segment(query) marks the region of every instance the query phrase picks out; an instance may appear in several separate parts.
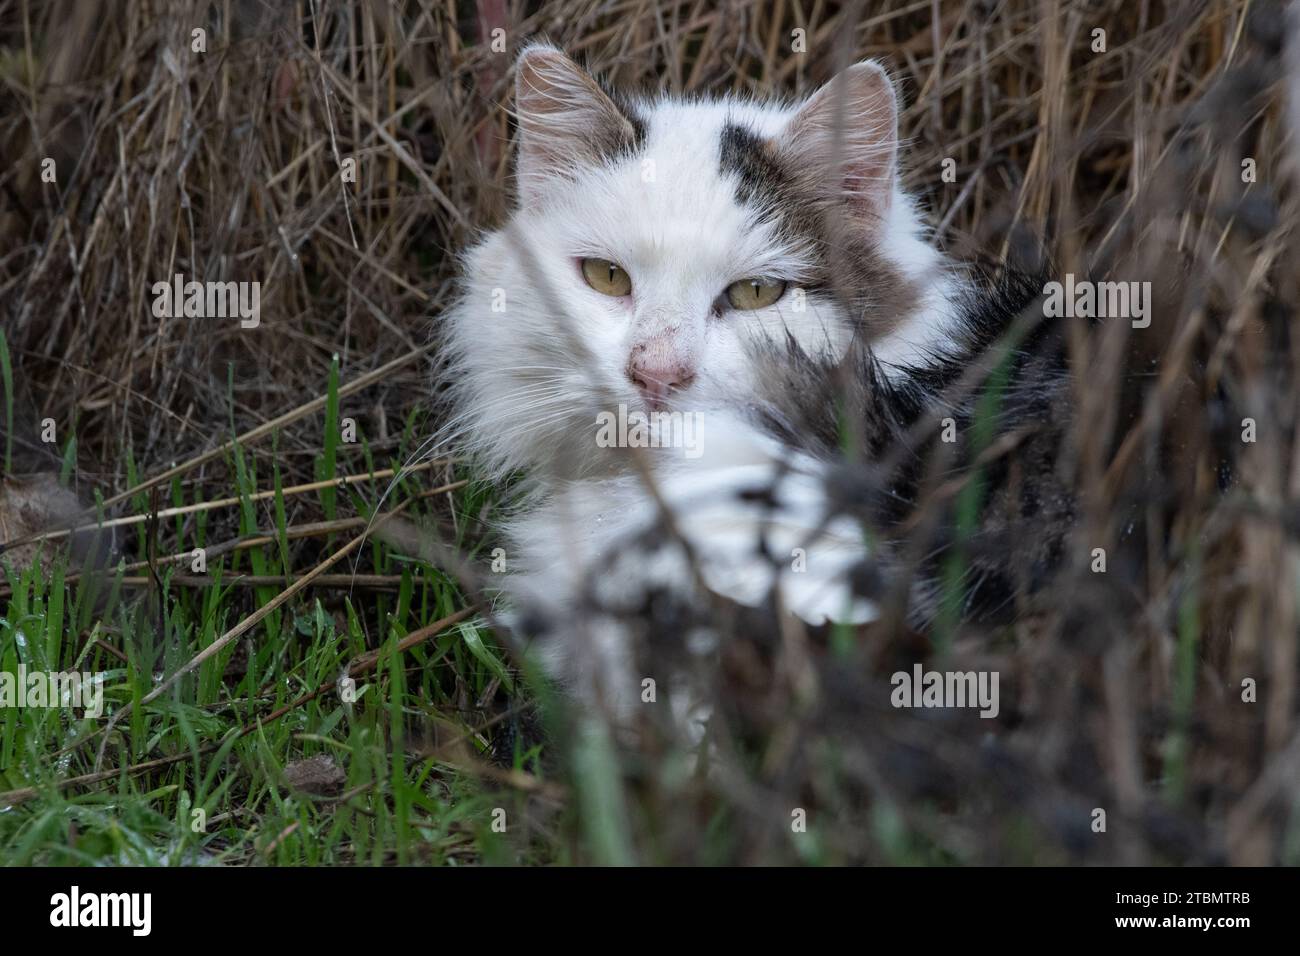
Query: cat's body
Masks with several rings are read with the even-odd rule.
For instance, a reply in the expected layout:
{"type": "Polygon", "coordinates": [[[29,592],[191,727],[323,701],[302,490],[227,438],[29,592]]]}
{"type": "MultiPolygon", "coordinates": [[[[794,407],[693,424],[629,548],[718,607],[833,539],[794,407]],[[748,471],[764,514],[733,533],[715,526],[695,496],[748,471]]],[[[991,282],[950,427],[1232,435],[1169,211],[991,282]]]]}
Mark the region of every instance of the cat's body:
{"type": "MultiPolygon", "coordinates": [[[[897,100],[881,68],[858,63],[797,108],[724,99],[615,101],[557,50],[532,46],[518,63],[519,207],[505,228],[490,234],[467,255],[465,295],[448,317],[448,375],[457,403],[452,427],[491,476],[525,473],[525,499],[505,529],[510,603],[521,628],[539,633],[539,645],[567,684],[624,708],[641,690],[628,645],[664,625],[663,609],[717,594],[749,606],[769,601],[811,623],[872,620],[879,612],[881,580],[907,561],[887,536],[915,501],[942,416],[961,434],[957,457],[976,455],[970,436],[980,391],[962,387],[962,374],[1007,332],[1038,291],[1034,284],[961,270],[928,244],[913,202],[897,187],[897,100]],[[673,447],[606,447],[599,426],[639,413],[672,413],[639,438],[692,438],[673,447]]],[[[1012,355],[998,434],[1032,423],[1019,444],[1045,441],[1032,433],[1055,413],[1061,370],[1055,347],[1012,355]]],[[[1067,519],[1072,503],[1051,489],[1051,437],[1034,460],[1033,511],[1067,519]]],[[[920,554],[910,591],[918,621],[933,614],[934,554],[920,554]]],[[[1007,500],[1007,544],[1038,552],[1028,563],[1050,562],[1056,540],[1017,541],[1019,503],[1007,500]]],[[[996,559],[982,571],[975,553],[969,611],[980,603],[979,586],[1002,574],[996,559]]],[[[698,647],[711,647],[710,628],[692,623],[698,647]]],[[[991,502],[1004,493],[994,456],[991,502]]],[[[995,588],[984,596],[991,608],[1008,602],[995,588]]],[[[938,528],[930,537],[940,551],[948,531],[938,528]]]]}

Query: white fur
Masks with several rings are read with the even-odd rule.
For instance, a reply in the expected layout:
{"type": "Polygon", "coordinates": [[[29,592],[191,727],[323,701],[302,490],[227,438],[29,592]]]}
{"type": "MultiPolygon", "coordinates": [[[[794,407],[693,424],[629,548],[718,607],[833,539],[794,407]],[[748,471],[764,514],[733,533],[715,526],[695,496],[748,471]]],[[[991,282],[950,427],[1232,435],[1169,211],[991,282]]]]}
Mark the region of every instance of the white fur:
{"type": "MultiPolygon", "coordinates": [[[[656,522],[659,510],[628,450],[596,447],[596,414],[642,401],[624,370],[635,344],[667,335],[696,368],[695,381],[672,398],[669,409],[699,413],[704,430],[698,460],[666,447],[644,450],[650,477],[699,560],[699,572],[708,588],[745,604],[758,604],[775,586],[780,603],[808,621],[871,619],[876,610],[849,593],[844,572],[867,554],[859,528],[843,517],[826,526],[819,463],[777,445],[746,422],[755,377],[743,345],[748,336],[793,337],[808,352],[839,355],[849,342],[846,324],[830,298],[808,295],[804,312],[793,311],[790,294],[767,309],[715,316],[710,309],[729,284],[753,276],[779,277],[795,287],[810,275],[812,250],[782,239],[772,223],[759,222],[735,200],[735,185],[718,167],[719,136],[727,123],[743,122],[765,137],[780,137],[799,108],[730,98],[688,101],[666,97],[639,104],[648,126],[644,150],[608,165],[582,167],[573,150],[544,138],[575,135],[584,88],[544,49],[547,95],[564,106],[558,128],[523,116],[525,200],[505,227],[487,234],[466,256],[463,297],[445,318],[450,378],[459,414],[449,426],[494,478],[521,470],[531,477],[529,504],[507,526],[514,601],[537,605],[572,623],[575,638],[547,651],[571,679],[605,686],[620,704],[635,699],[637,675],[628,672],[627,633],[612,617],[574,619],[578,597],[595,577],[597,593],[608,602],[631,601],[652,582],[689,590],[693,578],[684,548],[665,548],[650,560],[621,548],[656,522]],[[634,291],[625,299],[603,296],[586,285],[576,263],[584,257],[608,258],[628,270],[634,291]],[[776,487],[779,511],[736,500],[735,490],[767,485],[786,468],[776,487]],[[783,562],[778,572],[756,553],[760,532],[783,562]],[[806,549],[807,571],[790,570],[794,548],[806,549]],[[560,157],[550,179],[544,176],[546,156],[560,157]]],[[[939,252],[928,245],[913,202],[899,190],[891,165],[887,219],[877,250],[923,289],[922,307],[872,348],[883,363],[922,362],[943,349],[953,327],[957,285],[939,252]]]]}

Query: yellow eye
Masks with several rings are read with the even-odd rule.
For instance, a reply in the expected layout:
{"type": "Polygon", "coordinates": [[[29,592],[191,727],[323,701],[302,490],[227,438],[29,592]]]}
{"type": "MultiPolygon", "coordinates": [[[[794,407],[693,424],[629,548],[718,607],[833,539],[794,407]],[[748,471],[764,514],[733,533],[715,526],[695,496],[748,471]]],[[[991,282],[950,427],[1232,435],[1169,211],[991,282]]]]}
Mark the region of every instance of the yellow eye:
{"type": "Polygon", "coordinates": [[[737,281],[727,288],[726,296],[732,307],[738,310],[754,310],[772,305],[782,297],[786,288],[786,283],[781,281],[771,281],[756,278],[737,281]]]}
{"type": "Polygon", "coordinates": [[[616,264],[608,260],[596,258],[586,258],[581,261],[582,273],[589,286],[598,292],[610,296],[625,296],[631,293],[631,280],[626,271],[616,264]]]}

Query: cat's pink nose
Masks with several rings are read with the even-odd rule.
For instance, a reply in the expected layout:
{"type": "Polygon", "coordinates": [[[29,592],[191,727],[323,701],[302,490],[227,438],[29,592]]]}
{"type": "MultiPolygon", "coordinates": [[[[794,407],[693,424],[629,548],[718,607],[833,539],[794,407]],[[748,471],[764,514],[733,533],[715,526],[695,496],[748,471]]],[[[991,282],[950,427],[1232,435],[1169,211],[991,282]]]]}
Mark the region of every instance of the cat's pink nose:
{"type": "Polygon", "coordinates": [[[662,407],[671,392],[688,386],[694,378],[694,371],[679,364],[653,364],[633,362],[629,364],[627,371],[629,377],[642,393],[650,407],[662,407]]]}

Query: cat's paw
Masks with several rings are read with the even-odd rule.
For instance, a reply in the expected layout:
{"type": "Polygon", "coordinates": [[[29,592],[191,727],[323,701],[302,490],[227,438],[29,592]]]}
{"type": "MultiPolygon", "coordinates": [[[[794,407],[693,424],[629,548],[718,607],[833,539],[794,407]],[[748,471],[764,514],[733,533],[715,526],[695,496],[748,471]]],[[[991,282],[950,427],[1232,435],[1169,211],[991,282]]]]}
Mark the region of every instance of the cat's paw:
{"type": "Polygon", "coordinates": [[[872,557],[859,523],[830,509],[825,466],[739,424],[717,434],[701,461],[677,461],[652,472],[653,492],[641,475],[573,482],[515,521],[511,534],[520,560],[508,586],[514,604],[534,610],[550,632],[539,644],[549,669],[584,697],[596,696],[622,715],[635,706],[644,676],[637,664],[651,643],[672,644],[687,658],[706,659],[717,645],[705,590],[743,606],[757,607],[774,598],[777,607],[811,624],[869,622],[879,616],[875,602],[853,591],[854,570],[872,557]]]}
{"type": "MultiPolygon", "coordinates": [[[[821,467],[811,460],[782,460],[668,474],[660,484],[660,494],[672,518],[672,530],[687,546],[677,558],[684,567],[658,576],[683,583],[689,569],[683,562],[691,560],[708,589],[745,606],[755,607],[775,595],[779,606],[812,624],[832,622],[865,623],[878,617],[874,602],[852,593],[851,572],[870,555],[860,525],[849,517],[830,514],[821,467]]],[[[618,554],[620,563],[638,559],[634,548],[618,554]]]]}

